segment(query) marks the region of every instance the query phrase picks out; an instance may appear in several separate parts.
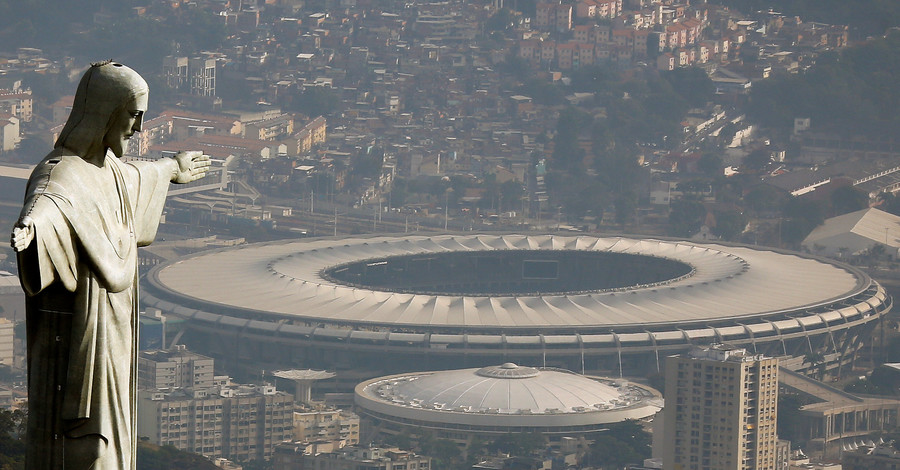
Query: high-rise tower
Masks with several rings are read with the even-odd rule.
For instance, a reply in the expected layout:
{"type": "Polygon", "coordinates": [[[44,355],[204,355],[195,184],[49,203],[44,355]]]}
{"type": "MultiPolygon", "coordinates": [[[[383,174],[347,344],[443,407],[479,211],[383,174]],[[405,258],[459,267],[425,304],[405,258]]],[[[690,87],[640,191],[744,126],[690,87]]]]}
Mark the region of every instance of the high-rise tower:
{"type": "Polygon", "coordinates": [[[669,357],[666,362],[663,462],[665,470],[775,470],[778,378],[777,359],[750,354],[745,350],[718,344],[702,348],[695,348],[689,353],[669,357]]]}

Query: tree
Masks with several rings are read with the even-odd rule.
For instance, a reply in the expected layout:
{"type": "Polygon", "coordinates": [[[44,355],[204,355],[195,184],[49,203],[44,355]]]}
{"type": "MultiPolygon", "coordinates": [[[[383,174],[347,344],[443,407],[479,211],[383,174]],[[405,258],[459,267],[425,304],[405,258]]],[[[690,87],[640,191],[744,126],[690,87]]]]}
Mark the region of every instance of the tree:
{"type": "Polygon", "coordinates": [[[900,215],[900,197],[896,197],[891,193],[882,193],[879,197],[882,203],[877,207],[880,209],[894,215],[900,215]]]}
{"type": "Polygon", "coordinates": [[[310,116],[329,116],[337,110],[340,104],[340,99],[336,91],[329,87],[306,87],[300,94],[295,97],[293,109],[310,116]]]}
{"type": "Polygon", "coordinates": [[[720,176],[722,174],[723,164],[722,158],[717,155],[709,153],[704,153],[698,161],[697,167],[701,172],[710,177],[720,176]]]}
{"type": "Polygon", "coordinates": [[[565,94],[561,88],[555,84],[549,83],[544,80],[536,78],[528,78],[521,86],[516,89],[518,93],[532,98],[534,103],[543,105],[552,106],[566,103],[565,98],[565,94]]]}
{"type": "Polygon", "coordinates": [[[400,208],[406,205],[409,197],[406,180],[401,178],[395,178],[391,184],[391,189],[388,196],[389,205],[394,208],[400,208]]]}
{"type": "Polygon", "coordinates": [[[833,191],[830,196],[830,200],[832,208],[832,214],[835,216],[857,211],[863,209],[868,208],[869,199],[868,194],[851,186],[843,186],[833,191]]]}
{"type": "Polygon", "coordinates": [[[815,378],[818,380],[822,380],[826,372],[827,364],[825,360],[824,355],[818,352],[810,352],[805,354],[803,360],[803,364],[810,364],[809,371],[815,371],[815,378]]]}
{"type": "Polygon", "coordinates": [[[137,456],[137,470],[165,470],[177,468],[205,470],[215,470],[219,468],[203,456],[179,450],[172,446],[165,446],[161,447],[145,442],[139,442],[137,456]]]}
{"type": "Polygon", "coordinates": [[[705,220],[707,212],[703,204],[699,201],[687,199],[680,199],[671,203],[670,207],[669,222],[669,231],[671,235],[679,237],[690,237],[699,231],[705,220]]]}
{"type": "Polygon", "coordinates": [[[713,99],[715,92],[715,86],[712,81],[704,70],[697,67],[684,67],[665,72],[661,76],[688,102],[690,106],[701,107],[713,99]]]}
{"type": "Polygon", "coordinates": [[[608,429],[596,437],[586,457],[586,464],[599,466],[606,469],[617,469],[629,464],[641,462],[650,456],[652,438],[636,420],[627,420],[623,422],[609,425],[608,429]]]}
{"type": "Polygon", "coordinates": [[[700,194],[707,193],[711,190],[711,186],[708,181],[700,179],[693,179],[680,182],[676,186],[677,191],[695,196],[700,194]]]}
{"type": "Polygon", "coordinates": [[[718,138],[721,145],[726,146],[730,144],[734,139],[737,133],[740,129],[740,126],[736,123],[732,122],[728,122],[723,126],[719,129],[718,138]]]}
{"type": "Polygon", "coordinates": [[[241,462],[242,468],[245,470],[274,470],[274,462],[271,460],[257,459],[246,461],[241,462]]]}
{"type": "Polygon", "coordinates": [[[560,112],[557,122],[557,133],[554,139],[554,146],[551,163],[555,168],[571,172],[581,172],[584,167],[583,162],[586,153],[578,144],[578,138],[582,130],[589,128],[592,117],[584,111],[570,106],[560,112]]]}
{"type": "Polygon", "coordinates": [[[514,21],[515,17],[509,9],[505,8],[501,8],[485,22],[485,29],[488,31],[497,31],[504,32],[515,27],[514,21]]]}
{"type": "Polygon", "coordinates": [[[605,205],[609,203],[609,196],[603,185],[599,184],[596,179],[584,173],[571,174],[554,171],[548,173],[546,180],[547,186],[553,196],[553,203],[563,207],[567,215],[579,218],[584,216],[590,212],[602,213],[605,205]]]}
{"type": "Polygon", "coordinates": [[[24,468],[24,463],[26,448],[26,444],[24,440],[25,426],[27,421],[25,412],[21,410],[0,410],[0,468],[7,469],[19,469],[24,468]]]}
{"type": "Polygon", "coordinates": [[[758,214],[769,212],[779,212],[790,196],[784,191],[768,185],[758,185],[745,194],[744,201],[747,207],[758,214]]]}
{"type": "Polygon", "coordinates": [[[761,148],[752,151],[742,159],[742,163],[747,169],[757,171],[762,170],[772,161],[771,154],[768,148],[761,148]]]}
{"type": "Polygon", "coordinates": [[[487,448],[495,452],[500,452],[515,456],[529,456],[544,449],[547,444],[546,438],[540,432],[530,432],[526,433],[512,433],[506,434],[494,440],[487,448]]]}
{"type": "Polygon", "coordinates": [[[841,51],[822,54],[816,59],[816,67],[803,74],[775,78],[754,85],[747,110],[748,117],[786,137],[791,131],[794,117],[801,116],[810,117],[819,132],[828,132],[843,136],[862,135],[888,135],[900,120],[894,111],[900,103],[900,92],[890,86],[892,72],[900,61],[900,33],[890,31],[887,35],[841,51]]]}
{"type": "Polygon", "coordinates": [[[615,220],[617,224],[623,225],[631,219],[634,214],[637,207],[637,195],[632,191],[627,191],[618,195],[613,202],[615,213],[615,220]]]}
{"type": "Polygon", "coordinates": [[[736,210],[722,210],[714,212],[716,222],[715,226],[711,230],[713,234],[727,241],[732,241],[737,240],[747,226],[747,219],[743,212],[736,210]]]}
{"type": "Polygon", "coordinates": [[[430,439],[424,442],[420,442],[420,447],[424,455],[430,456],[434,459],[433,466],[436,470],[446,470],[455,468],[461,463],[462,457],[462,452],[458,446],[452,441],[445,439],[430,439]]]}
{"type": "Polygon", "coordinates": [[[785,218],[781,222],[780,232],[782,240],[788,244],[796,246],[816,227],[824,222],[824,209],[821,202],[801,197],[791,197],[786,201],[783,212],[785,218]]]}

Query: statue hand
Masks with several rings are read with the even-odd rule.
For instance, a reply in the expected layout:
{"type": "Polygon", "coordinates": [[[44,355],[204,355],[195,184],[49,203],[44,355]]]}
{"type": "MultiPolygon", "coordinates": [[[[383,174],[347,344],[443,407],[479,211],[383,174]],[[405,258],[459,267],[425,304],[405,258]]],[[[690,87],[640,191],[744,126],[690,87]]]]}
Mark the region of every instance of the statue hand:
{"type": "Polygon", "coordinates": [[[22,252],[29,246],[34,238],[35,231],[32,218],[28,216],[23,216],[14,226],[11,236],[11,245],[16,252],[22,252]]]}
{"type": "Polygon", "coordinates": [[[210,166],[210,157],[199,151],[182,151],[177,153],[174,157],[178,167],[172,177],[171,181],[175,183],[189,183],[205,176],[210,166]]]}

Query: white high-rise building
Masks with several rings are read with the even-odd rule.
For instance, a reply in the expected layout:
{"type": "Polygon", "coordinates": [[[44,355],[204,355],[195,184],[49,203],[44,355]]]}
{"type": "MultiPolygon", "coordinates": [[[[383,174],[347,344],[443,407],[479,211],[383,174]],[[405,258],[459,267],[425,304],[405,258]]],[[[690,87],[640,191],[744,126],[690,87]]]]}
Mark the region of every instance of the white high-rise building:
{"type": "Polygon", "coordinates": [[[775,470],[777,437],[776,432],[778,384],[778,368],[777,359],[750,354],[745,350],[722,345],[712,345],[704,348],[695,348],[689,353],[669,357],[666,362],[666,374],[663,447],[663,462],[665,470],[775,470]]]}

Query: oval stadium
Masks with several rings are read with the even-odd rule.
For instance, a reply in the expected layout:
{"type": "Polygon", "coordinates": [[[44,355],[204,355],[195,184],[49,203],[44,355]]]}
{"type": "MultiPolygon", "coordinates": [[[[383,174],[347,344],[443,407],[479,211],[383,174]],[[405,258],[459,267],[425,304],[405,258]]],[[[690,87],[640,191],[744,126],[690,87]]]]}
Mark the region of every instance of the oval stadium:
{"type": "Polygon", "coordinates": [[[764,248],[675,240],[557,234],[469,234],[370,236],[290,240],[203,252],[155,267],[143,282],[142,302],[184,323],[181,341],[230,365],[268,369],[308,367],[388,373],[489,366],[507,362],[620,376],[659,371],[665,356],[710,343],[727,343],[770,356],[795,358],[794,368],[801,367],[803,356],[820,353],[831,368],[848,365],[891,306],[891,299],[880,285],[853,267],[797,253],[764,248]]]}

